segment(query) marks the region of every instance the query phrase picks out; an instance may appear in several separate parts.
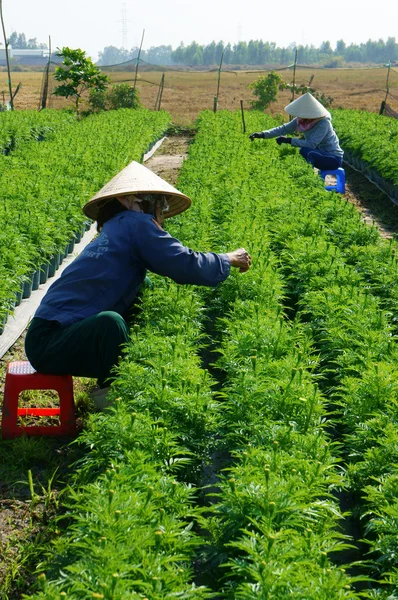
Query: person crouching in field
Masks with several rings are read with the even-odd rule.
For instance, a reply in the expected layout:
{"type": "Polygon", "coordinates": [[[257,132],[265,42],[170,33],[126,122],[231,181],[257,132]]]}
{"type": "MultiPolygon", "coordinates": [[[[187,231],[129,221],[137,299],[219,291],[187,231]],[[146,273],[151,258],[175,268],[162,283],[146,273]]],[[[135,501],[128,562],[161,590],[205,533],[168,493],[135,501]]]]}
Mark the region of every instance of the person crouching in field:
{"type": "Polygon", "coordinates": [[[142,165],[133,161],[97,193],[83,208],[85,215],[96,221],[99,234],[67,268],[48,290],[34,316],[27,333],[25,343],[26,354],[34,369],[45,374],[82,376],[98,379],[99,388],[91,395],[97,407],[103,407],[113,373],[124,345],[129,341],[129,329],[124,317],[138,293],[148,270],[171,279],[178,283],[215,286],[227,278],[233,266],[244,272],[251,267],[251,257],[243,247],[224,254],[194,252],[162,229],[163,219],[183,212],[192,204],[190,199],[142,165]]]}
{"type": "Polygon", "coordinates": [[[251,140],[258,138],[270,139],[275,137],[278,144],[289,144],[300,148],[300,154],[313,166],[321,170],[334,170],[342,166],[344,153],[339,144],[339,140],[331,123],[331,115],[321,103],[308,92],[285,107],[286,112],[296,118],[288,123],[272,129],[254,133],[249,136],[251,140]],[[285,134],[292,134],[298,133],[303,135],[304,139],[285,137],[285,134]]]}

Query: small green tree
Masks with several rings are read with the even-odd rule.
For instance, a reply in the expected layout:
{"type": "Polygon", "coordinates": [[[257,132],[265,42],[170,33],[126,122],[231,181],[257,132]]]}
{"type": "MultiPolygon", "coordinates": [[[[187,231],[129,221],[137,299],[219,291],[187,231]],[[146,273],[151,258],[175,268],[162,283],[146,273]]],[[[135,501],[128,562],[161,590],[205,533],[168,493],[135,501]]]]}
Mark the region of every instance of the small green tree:
{"type": "Polygon", "coordinates": [[[279,74],[272,70],[267,76],[259,77],[256,81],[249,84],[249,88],[253,90],[253,93],[258,99],[251,102],[251,107],[256,110],[264,110],[273,102],[277,101],[278,91],[285,89],[287,85],[279,74]]]}
{"type": "Polygon", "coordinates": [[[86,57],[86,53],[80,49],[71,49],[67,47],[63,47],[61,51],[57,52],[57,56],[63,58],[63,65],[56,68],[54,76],[56,80],[61,83],[54,89],[54,94],[58,96],[62,96],[67,98],[71,97],[75,99],[76,114],[79,114],[79,106],[82,95],[86,90],[92,89],[100,91],[105,90],[109,82],[108,76],[102,73],[89,57],[86,57]]]}

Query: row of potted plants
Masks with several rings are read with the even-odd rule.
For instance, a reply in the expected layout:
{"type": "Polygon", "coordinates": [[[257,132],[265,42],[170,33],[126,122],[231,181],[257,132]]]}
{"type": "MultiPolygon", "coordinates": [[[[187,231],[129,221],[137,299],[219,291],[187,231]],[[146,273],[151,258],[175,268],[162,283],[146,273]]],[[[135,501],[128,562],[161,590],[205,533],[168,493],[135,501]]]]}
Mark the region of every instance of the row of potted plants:
{"type": "Polygon", "coordinates": [[[390,197],[394,202],[398,202],[398,153],[397,149],[398,135],[398,121],[390,117],[364,111],[344,109],[333,111],[333,122],[345,154],[344,158],[347,163],[360,171],[390,197]]]}

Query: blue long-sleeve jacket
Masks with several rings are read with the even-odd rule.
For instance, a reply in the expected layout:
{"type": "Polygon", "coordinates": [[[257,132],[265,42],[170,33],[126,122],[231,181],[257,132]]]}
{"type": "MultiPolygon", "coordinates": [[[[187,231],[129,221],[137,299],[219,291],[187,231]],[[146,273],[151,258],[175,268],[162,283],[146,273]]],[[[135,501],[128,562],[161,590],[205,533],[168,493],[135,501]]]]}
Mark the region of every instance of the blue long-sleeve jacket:
{"type": "Polygon", "coordinates": [[[169,277],[178,283],[214,286],[226,279],[230,271],[230,260],[226,254],[205,253],[195,252],[183,245],[160,227],[149,214],[128,211],[123,211],[105,223],[100,233],[64,271],[61,276],[49,289],[36,312],[35,317],[58,321],[63,327],[103,311],[112,310],[122,314],[130,307],[143,282],[147,269],[155,273],[169,277]]]}
{"type": "MultiPolygon", "coordinates": [[[[291,145],[297,147],[302,147],[315,149],[316,148],[334,156],[343,157],[344,153],[339,144],[339,140],[332,126],[330,118],[326,117],[320,120],[310,129],[302,133],[305,139],[292,138],[291,145]]],[[[268,130],[262,131],[262,137],[267,139],[279,136],[284,136],[286,133],[291,134],[296,132],[298,123],[296,118],[290,122],[278,127],[268,130]]]]}

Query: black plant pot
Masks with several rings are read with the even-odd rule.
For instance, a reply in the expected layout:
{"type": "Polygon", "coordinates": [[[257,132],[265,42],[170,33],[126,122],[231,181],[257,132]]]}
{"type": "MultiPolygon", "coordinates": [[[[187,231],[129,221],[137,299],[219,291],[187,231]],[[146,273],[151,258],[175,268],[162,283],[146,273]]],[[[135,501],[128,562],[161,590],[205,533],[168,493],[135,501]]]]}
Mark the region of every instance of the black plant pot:
{"type": "Polygon", "coordinates": [[[40,275],[40,271],[38,268],[33,275],[32,280],[32,291],[33,291],[37,290],[39,286],[40,275]]]}
{"type": "Polygon", "coordinates": [[[4,316],[0,318],[0,336],[3,333],[4,329],[7,319],[7,315],[4,315],[4,316]]]}
{"type": "Polygon", "coordinates": [[[42,284],[46,283],[48,277],[49,271],[49,263],[45,263],[40,266],[39,271],[40,272],[39,283],[42,284]]]}
{"type": "Polygon", "coordinates": [[[15,306],[19,306],[21,302],[22,298],[23,291],[21,286],[21,290],[20,291],[16,293],[15,300],[15,306]]]}
{"type": "Polygon", "coordinates": [[[30,297],[32,292],[33,278],[33,273],[28,280],[27,280],[23,283],[22,296],[23,299],[26,299],[30,297]]]}
{"type": "Polygon", "coordinates": [[[58,267],[58,255],[54,255],[51,259],[49,264],[48,277],[49,278],[54,276],[56,271],[58,267]]]}

